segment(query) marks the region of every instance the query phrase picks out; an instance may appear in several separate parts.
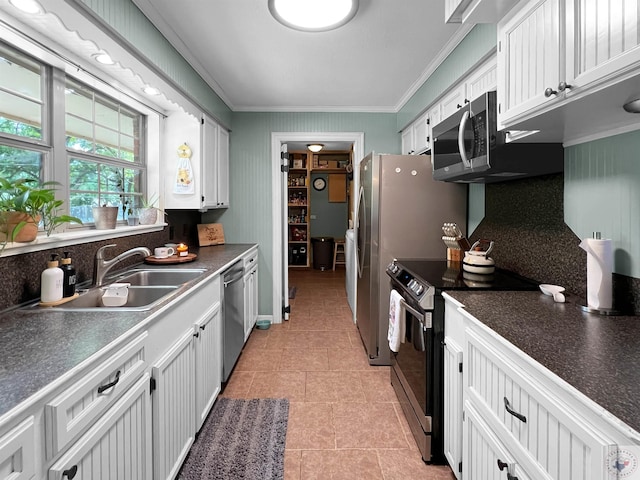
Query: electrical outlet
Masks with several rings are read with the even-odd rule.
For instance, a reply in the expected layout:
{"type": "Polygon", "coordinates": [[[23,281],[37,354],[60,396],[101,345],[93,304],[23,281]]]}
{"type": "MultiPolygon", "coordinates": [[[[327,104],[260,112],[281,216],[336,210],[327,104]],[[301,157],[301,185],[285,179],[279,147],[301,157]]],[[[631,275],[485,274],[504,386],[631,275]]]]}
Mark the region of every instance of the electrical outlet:
{"type": "Polygon", "coordinates": [[[316,219],[316,215],[312,215],[310,216],[311,220],[315,220],[316,219]]]}

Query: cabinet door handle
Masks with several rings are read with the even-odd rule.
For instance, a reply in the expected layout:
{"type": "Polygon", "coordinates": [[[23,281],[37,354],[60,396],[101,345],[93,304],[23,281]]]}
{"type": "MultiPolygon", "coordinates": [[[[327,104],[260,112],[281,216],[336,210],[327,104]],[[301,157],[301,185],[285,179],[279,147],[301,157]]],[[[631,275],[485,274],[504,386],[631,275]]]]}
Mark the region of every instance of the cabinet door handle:
{"type": "Polygon", "coordinates": [[[518,477],[515,476],[510,474],[511,473],[507,473],[507,480],[518,480],[518,477]]]}
{"type": "Polygon", "coordinates": [[[194,337],[199,338],[200,333],[199,332],[195,332],[193,335],[194,337]]]}
{"type": "Polygon", "coordinates": [[[548,87],[544,92],[545,97],[549,98],[549,97],[553,95],[557,95],[558,92],[550,87],[548,87]]]}
{"type": "Polygon", "coordinates": [[[505,408],[508,413],[517,418],[524,423],[528,422],[527,421],[525,416],[517,412],[512,409],[511,408],[509,401],[506,396],[505,398],[504,396],[504,400],[505,408]]]}
{"type": "Polygon", "coordinates": [[[78,469],[77,465],[75,465],[69,469],[63,471],[62,474],[62,478],[66,477],[70,480],[74,478],[76,476],[78,469]]]}
{"type": "Polygon", "coordinates": [[[508,467],[508,465],[507,463],[502,461],[499,459],[497,461],[497,465],[500,471],[504,471],[503,470],[508,467]]]}
{"type": "MultiPolygon", "coordinates": [[[[119,381],[120,376],[121,372],[122,371],[118,370],[115,377],[114,381],[111,382],[105,385],[98,387],[97,392],[99,394],[103,393],[104,391],[109,389],[115,386],[119,381]]],[[[72,478],[74,477],[69,477],[72,478]]]]}
{"type": "Polygon", "coordinates": [[[558,87],[558,91],[563,91],[566,89],[572,89],[573,87],[573,85],[568,84],[564,81],[563,81],[559,83],[558,87]]]}
{"type": "Polygon", "coordinates": [[[205,330],[206,326],[206,324],[202,325],[199,326],[200,330],[205,330]]]}

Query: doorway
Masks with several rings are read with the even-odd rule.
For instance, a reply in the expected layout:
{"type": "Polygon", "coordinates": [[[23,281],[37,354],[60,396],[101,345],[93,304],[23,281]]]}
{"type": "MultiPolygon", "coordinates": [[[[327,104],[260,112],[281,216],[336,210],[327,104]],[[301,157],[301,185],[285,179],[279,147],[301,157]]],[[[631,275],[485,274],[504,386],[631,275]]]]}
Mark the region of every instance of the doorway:
{"type": "MultiPolygon", "coordinates": [[[[305,150],[308,143],[318,142],[328,145],[352,145],[353,151],[353,191],[357,193],[359,186],[358,172],[357,165],[364,155],[364,132],[339,132],[327,133],[305,132],[272,132],[272,147],[273,175],[272,179],[273,203],[273,284],[273,317],[276,324],[281,319],[287,319],[286,307],[288,307],[289,294],[288,273],[289,262],[288,247],[288,196],[287,173],[280,168],[285,164],[281,154],[283,149],[292,151],[292,147],[301,147],[305,150]]],[[[352,210],[349,215],[353,218],[354,213],[352,210]]]]}

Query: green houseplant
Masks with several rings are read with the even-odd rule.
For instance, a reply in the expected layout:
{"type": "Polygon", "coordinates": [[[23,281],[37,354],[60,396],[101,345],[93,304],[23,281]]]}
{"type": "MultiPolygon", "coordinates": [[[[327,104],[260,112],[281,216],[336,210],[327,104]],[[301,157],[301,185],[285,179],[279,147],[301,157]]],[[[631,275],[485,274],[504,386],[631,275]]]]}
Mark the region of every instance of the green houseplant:
{"type": "Polygon", "coordinates": [[[63,205],[63,201],[55,198],[55,187],[58,182],[46,182],[42,183],[37,180],[21,178],[17,179],[8,179],[0,176],[0,230],[4,235],[3,248],[7,241],[18,242],[30,242],[36,238],[40,221],[42,221],[43,228],[48,237],[61,224],[70,222],[83,224],[79,218],[64,214],[58,214],[59,209],[63,205]]]}

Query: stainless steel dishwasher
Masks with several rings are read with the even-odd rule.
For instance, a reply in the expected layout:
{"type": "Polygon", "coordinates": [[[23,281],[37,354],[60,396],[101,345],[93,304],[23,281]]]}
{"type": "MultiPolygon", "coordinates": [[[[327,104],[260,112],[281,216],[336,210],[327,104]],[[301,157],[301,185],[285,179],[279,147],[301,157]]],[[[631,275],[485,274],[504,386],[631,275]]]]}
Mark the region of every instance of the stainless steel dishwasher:
{"type": "Polygon", "coordinates": [[[223,336],[223,383],[227,381],[244,345],[244,300],[243,265],[242,261],[238,261],[230,267],[223,273],[222,294],[223,336]]]}

